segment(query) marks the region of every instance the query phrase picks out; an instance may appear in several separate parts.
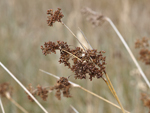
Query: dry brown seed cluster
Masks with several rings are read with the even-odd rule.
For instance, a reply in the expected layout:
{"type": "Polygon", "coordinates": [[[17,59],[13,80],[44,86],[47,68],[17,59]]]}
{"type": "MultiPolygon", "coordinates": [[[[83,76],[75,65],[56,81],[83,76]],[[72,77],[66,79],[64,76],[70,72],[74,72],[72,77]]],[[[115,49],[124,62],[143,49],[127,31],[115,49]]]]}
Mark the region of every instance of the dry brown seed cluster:
{"type": "Polygon", "coordinates": [[[49,41],[50,42],[45,42],[44,47],[42,45],[41,48],[44,55],[51,54],[51,52],[54,53],[56,53],[56,50],[59,50],[60,52],[60,57],[59,62],[62,63],[70,69],[75,73],[75,78],[81,79],[85,79],[87,74],[90,76],[89,78],[91,81],[93,77],[101,78],[102,77],[105,72],[106,74],[105,67],[106,63],[105,62],[106,57],[102,54],[106,52],[104,51],[96,52],[98,51],[94,49],[92,50],[87,49],[85,53],[85,51],[79,47],[77,47],[74,49],[69,48],[69,45],[65,42],[61,41],[57,41],[57,44],[53,42],[49,41]],[[70,63],[71,59],[73,62],[73,64],[70,63]]]}
{"type": "Polygon", "coordinates": [[[87,16],[87,20],[92,23],[92,24],[94,27],[99,26],[103,24],[105,20],[103,15],[94,11],[87,7],[84,8],[80,11],[85,15],[87,16]]]}
{"type": "Polygon", "coordinates": [[[145,37],[144,37],[140,40],[139,38],[135,43],[135,48],[138,48],[149,47],[149,41],[148,43],[149,39],[145,37]]]}
{"type": "Polygon", "coordinates": [[[61,90],[63,92],[63,96],[69,98],[67,97],[71,97],[70,92],[71,85],[68,81],[68,79],[64,77],[60,77],[60,79],[58,80],[56,85],[50,88],[50,90],[52,90],[56,89],[56,91],[55,96],[59,99],[57,100],[61,100],[61,90]]]}
{"type": "Polygon", "coordinates": [[[47,10],[47,14],[50,16],[47,16],[48,20],[47,18],[47,23],[49,26],[53,26],[53,23],[57,22],[55,21],[61,22],[61,19],[65,16],[61,13],[63,12],[59,12],[62,10],[59,8],[53,13],[53,9],[51,9],[47,10]]]}
{"type": "Polygon", "coordinates": [[[141,95],[141,99],[143,102],[144,106],[148,107],[149,109],[149,113],[150,113],[150,98],[147,94],[143,93],[141,95]]]}
{"type": "MultiPolygon", "coordinates": [[[[35,96],[36,96],[36,95],[41,97],[45,102],[48,96],[48,92],[47,88],[43,88],[39,85],[38,84],[37,89],[34,89],[30,83],[28,87],[29,88],[27,88],[32,95],[35,96]]],[[[28,94],[28,99],[32,101],[35,101],[29,96],[28,94]]],[[[26,94],[27,94],[27,93],[26,92],[26,94]]]]}
{"type": "Polygon", "coordinates": [[[10,93],[8,94],[12,95],[12,92],[13,88],[8,84],[10,83],[3,83],[1,84],[0,85],[0,95],[4,97],[6,97],[6,93],[10,93]]]}
{"type": "Polygon", "coordinates": [[[139,38],[135,43],[135,48],[141,49],[140,50],[139,52],[140,56],[140,60],[144,62],[146,64],[150,65],[150,50],[148,49],[149,45],[149,39],[144,37],[140,40],[139,38]]]}
{"type": "Polygon", "coordinates": [[[45,102],[48,96],[48,90],[46,88],[42,88],[39,84],[37,87],[37,95],[41,97],[45,102]]]}

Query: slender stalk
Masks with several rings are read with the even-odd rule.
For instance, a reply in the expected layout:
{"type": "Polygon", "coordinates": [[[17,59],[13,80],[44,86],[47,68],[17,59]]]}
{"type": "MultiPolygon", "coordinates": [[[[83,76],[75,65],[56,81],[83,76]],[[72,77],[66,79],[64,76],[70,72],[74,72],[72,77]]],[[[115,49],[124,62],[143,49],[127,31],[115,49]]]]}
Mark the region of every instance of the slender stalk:
{"type": "Polygon", "coordinates": [[[108,21],[117,34],[120,39],[124,45],[132,59],[140,72],[143,78],[147,84],[150,89],[150,83],[143,71],[137,61],[129,47],[125,41],[123,37],[118,30],[111,20],[112,19],[110,19],[107,17],[105,17],[105,20],[108,21]]]}
{"type": "Polygon", "coordinates": [[[82,34],[88,44],[92,50],[93,50],[93,49],[85,35],[79,27],[78,28],[82,34]]]}
{"type": "MultiPolygon", "coordinates": [[[[102,97],[84,88],[80,86],[79,88],[87,92],[100,99],[116,107],[116,108],[120,109],[122,108],[117,105],[113,103],[102,97]]],[[[128,111],[126,111],[126,113],[131,113],[128,111]]]]}
{"type": "Polygon", "coordinates": [[[2,110],[2,113],[5,113],[3,105],[1,100],[1,96],[0,98],[0,106],[2,110]]]}
{"type": "Polygon", "coordinates": [[[9,73],[10,76],[23,88],[28,94],[38,105],[45,113],[48,113],[46,110],[37,100],[26,88],[13,74],[0,62],[0,64],[4,69],[7,73],[9,73]]]}
{"type": "Polygon", "coordinates": [[[69,27],[62,22],[61,21],[62,25],[64,25],[71,33],[77,40],[85,51],[86,51],[85,47],[79,40],[73,32],[71,31],[69,27]]]}
{"type": "Polygon", "coordinates": [[[6,95],[7,99],[8,99],[19,108],[22,112],[26,113],[30,113],[28,112],[21,106],[14,100],[12,99],[9,93],[4,94],[6,95]]]}
{"type": "Polygon", "coordinates": [[[113,86],[110,80],[108,75],[106,74],[105,74],[108,81],[112,90],[113,94],[118,102],[118,103],[121,107],[123,113],[125,113],[124,109],[119,99],[113,86]]]}
{"type": "Polygon", "coordinates": [[[74,111],[75,113],[79,113],[71,104],[70,106],[74,111]]]}
{"type": "MultiPolygon", "coordinates": [[[[117,105],[102,97],[84,88],[77,84],[70,81],[68,82],[71,83],[72,86],[75,87],[79,88],[87,92],[88,93],[89,93],[98,98],[110,104],[119,109],[121,109],[121,107],[117,105]]],[[[40,71],[45,73],[56,78],[57,79],[59,79],[59,77],[55,75],[45,71],[41,69],[40,70],[40,71]]],[[[126,113],[130,113],[130,112],[126,110],[126,113]]]]}
{"type": "Polygon", "coordinates": [[[102,78],[105,82],[107,85],[109,89],[113,95],[115,98],[115,96],[112,89],[110,85],[107,81],[107,80],[102,77],[102,78]]]}
{"type": "Polygon", "coordinates": [[[66,52],[76,58],[81,61],[81,59],[69,52],[63,49],[60,49],[66,52]]]}

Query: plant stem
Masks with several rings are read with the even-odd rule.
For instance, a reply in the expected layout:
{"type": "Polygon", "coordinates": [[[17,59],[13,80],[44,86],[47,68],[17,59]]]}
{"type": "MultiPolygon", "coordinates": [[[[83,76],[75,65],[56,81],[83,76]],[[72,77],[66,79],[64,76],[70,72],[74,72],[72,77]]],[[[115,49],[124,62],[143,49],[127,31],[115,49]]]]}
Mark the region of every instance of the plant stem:
{"type": "Polygon", "coordinates": [[[117,34],[120,39],[124,45],[132,59],[140,72],[143,78],[147,84],[150,89],[150,83],[143,71],[137,61],[129,47],[120,33],[116,27],[111,20],[112,19],[110,19],[107,17],[105,17],[105,20],[108,21],[117,34]]]}
{"type": "Polygon", "coordinates": [[[4,94],[6,95],[7,99],[8,99],[19,108],[22,112],[27,113],[28,113],[23,107],[19,105],[16,101],[12,99],[9,93],[4,94]]]}
{"type": "Polygon", "coordinates": [[[70,106],[74,111],[75,113],[79,113],[71,104],[70,106]]]}
{"type": "MultiPolygon", "coordinates": [[[[116,107],[117,108],[121,109],[122,108],[117,105],[113,103],[102,97],[84,88],[80,86],[79,88],[87,92],[100,99],[116,107]]],[[[128,111],[126,111],[126,113],[131,113],[128,111]]]]}
{"type": "Polygon", "coordinates": [[[71,33],[77,40],[80,44],[84,50],[85,51],[86,51],[85,47],[79,40],[76,36],[70,29],[69,27],[62,22],[61,21],[62,25],[64,25],[71,33]]]}
{"type": "Polygon", "coordinates": [[[0,104],[2,111],[2,113],[5,113],[3,105],[1,100],[1,96],[0,98],[0,104]]]}
{"type": "Polygon", "coordinates": [[[83,36],[88,44],[92,50],[93,50],[93,49],[85,35],[79,27],[78,27],[83,36]]]}
{"type": "Polygon", "coordinates": [[[124,109],[118,97],[112,84],[110,80],[108,75],[106,74],[105,74],[109,84],[112,90],[112,92],[116,99],[121,108],[123,113],[125,113],[124,109]]]}
{"type": "Polygon", "coordinates": [[[23,88],[28,94],[38,105],[45,113],[48,113],[46,110],[37,100],[26,88],[13,74],[0,62],[0,64],[4,69],[7,73],[9,73],[10,76],[23,88]]]}
{"type": "Polygon", "coordinates": [[[105,82],[107,85],[109,89],[113,95],[115,98],[115,96],[112,89],[110,85],[105,78],[102,77],[102,78],[105,82]]]}
{"type": "Polygon", "coordinates": [[[69,52],[63,49],[60,49],[63,51],[71,55],[81,61],[83,61],[81,59],[69,52]]]}

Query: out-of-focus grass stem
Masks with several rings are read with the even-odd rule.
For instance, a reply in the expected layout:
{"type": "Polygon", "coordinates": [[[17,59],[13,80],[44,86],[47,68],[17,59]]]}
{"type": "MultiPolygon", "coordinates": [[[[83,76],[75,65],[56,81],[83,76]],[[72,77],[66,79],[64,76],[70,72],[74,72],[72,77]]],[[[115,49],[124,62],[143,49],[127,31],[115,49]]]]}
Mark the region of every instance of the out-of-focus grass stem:
{"type": "Polygon", "coordinates": [[[4,69],[7,73],[8,72],[11,77],[24,89],[27,93],[38,105],[45,113],[49,113],[47,111],[37,100],[26,88],[13,74],[0,62],[0,64],[4,69]]]}
{"type": "Polygon", "coordinates": [[[3,113],[5,113],[3,105],[1,99],[1,95],[0,97],[0,105],[2,112],[3,113]]]}
{"type": "Polygon", "coordinates": [[[123,37],[118,30],[114,24],[111,20],[110,18],[106,17],[105,16],[105,20],[108,21],[117,34],[120,39],[127,50],[132,59],[137,67],[142,76],[149,88],[150,88],[150,83],[143,71],[137,61],[129,47],[123,37]]]}

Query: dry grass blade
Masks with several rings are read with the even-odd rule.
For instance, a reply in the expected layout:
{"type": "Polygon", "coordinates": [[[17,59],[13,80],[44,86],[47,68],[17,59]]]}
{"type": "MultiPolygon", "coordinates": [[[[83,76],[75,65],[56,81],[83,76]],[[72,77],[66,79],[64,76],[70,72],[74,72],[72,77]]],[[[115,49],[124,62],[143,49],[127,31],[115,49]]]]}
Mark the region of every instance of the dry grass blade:
{"type": "MultiPolygon", "coordinates": [[[[87,92],[100,99],[110,104],[119,109],[120,109],[122,108],[117,105],[102,97],[84,88],[79,85],[74,83],[70,81],[69,80],[69,84],[70,82],[73,87],[77,87],[87,92]]],[[[55,75],[45,71],[41,69],[40,70],[40,71],[52,76],[56,78],[57,79],[59,79],[59,77],[55,75]]],[[[130,112],[126,110],[125,112],[127,113],[131,113],[130,112]]]]}
{"type": "Polygon", "coordinates": [[[108,21],[117,34],[120,39],[124,45],[132,59],[140,72],[142,76],[149,88],[150,88],[150,83],[143,71],[137,61],[129,47],[125,41],[123,37],[118,30],[111,20],[112,19],[110,19],[107,17],[105,17],[105,20],[108,21]]]}
{"type": "Polygon", "coordinates": [[[74,113],[79,113],[71,104],[70,107],[76,112],[74,113]]]}
{"type": "Polygon", "coordinates": [[[118,102],[119,106],[120,105],[123,112],[124,113],[125,113],[124,109],[119,99],[113,86],[110,80],[108,75],[106,74],[105,74],[109,83],[110,86],[112,90],[111,90],[113,94],[118,102]]]}
{"type": "Polygon", "coordinates": [[[3,105],[1,100],[1,96],[0,98],[0,104],[2,111],[2,113],[5,113],[3,105]]]}
{"type": "Polygon", "coordinates": [[[107,85],[109,89],[113,95],[115,98],[115,96],[110,85],[106,79],[102,77],[102,78],[105,82],[107,85]]]}
{"type": "Polygon", "coordinates": [[[7,99],[8,99],[22,111],[22,112],[27,113],[28,113],[23,107],[19,105],[16,101],[12,99],[9,93],[6,93],[6,95],[7,99]]]}
{"type": "Polygon", "coordinates": [[[38,105],[45,113],[48,113],[46,110],[37,100],[26,88],[13,74],[0,62],[0,64],[4,69],[7,73],[8,72],[11,77],[24,89],[28,94],[28,95],[32,96],[31,97],[38,105]]]}
{"type": "Polygon", "coordinates": [[[92,49],[93,49],[85,35],[82,30],[78,27],[83,36],[90,47],[92,49]]]}
{"type": "MultiPolygon", "coordinates": [[[[91,94],[96,97],[97,97],[102,100],[114,106],[119,109],[121,109],[121,107],[111,102],[106,99],[105,99],[102,97],[84,88],[80,86],[79,88],[80,88],[85,91],[91,94]]],[[[131,113],[130,112],[126,110],[125,112],[127,113],[131,113]]]]}

